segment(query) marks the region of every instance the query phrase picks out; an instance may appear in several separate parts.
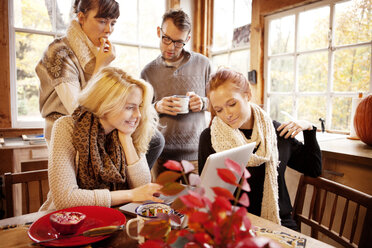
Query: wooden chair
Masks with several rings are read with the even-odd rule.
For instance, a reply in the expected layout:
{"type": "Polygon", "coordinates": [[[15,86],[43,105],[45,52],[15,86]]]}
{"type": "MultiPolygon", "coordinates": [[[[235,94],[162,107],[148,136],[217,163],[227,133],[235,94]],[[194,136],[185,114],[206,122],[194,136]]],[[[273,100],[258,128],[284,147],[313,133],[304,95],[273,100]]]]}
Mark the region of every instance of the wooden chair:
{"type": "MultiPolygon", "coordinates": [[[[344,247],[371,247],[372,241],[372,197],[369,195],[346,186],[321,177],[315,178],[309,177],[302,175],[300,179],[296,195],[293,212],[293,217],[301,230],[301,222],[311,227],[311,237],[318,239],[318,231],[332,239],[344,247]],[[311,201],[308,214],[303,214],[303,210],[305,199],[307,185],[313,186],[311,201]],[[339,230],[335,230],[334,224],[337,213],[336,209],[340,209],[340,204],[343,211],[339,230]],[[345,236],[345,224],[347,219],[352,221],[350,235],[345,236]],[[366,212],[363,223],[358,223],[360,212],[361,206],[365,208],[366,212]],[[362,228],[358,244],[356,244],[355,235],[357,227],[362,228]],[[353,205],[356,205],[354,215],[349,203],[354,201],[353,205]],[[324,212],[330,213],[328,222],[324,216],[324,212]]],[[[347,225],[348,229],[351,226],[347,225]]]]}
{"type": "Polygon", "coordinates": [[[42,182],[44,180],[48,180],[48,169],[43,169],[41,170],[37,170],[24,172],[14,173],[4,173],[4,183],[6,198],[6,203],[7,217],[13,217],[14,215],[13,184],[20,184],[25,185],[25,195],[26,209],[26,213],[30,213],[30,190],[29,183],[38,181],[39,195],[39,199],[40,207],[44,202],[42,182]]]}

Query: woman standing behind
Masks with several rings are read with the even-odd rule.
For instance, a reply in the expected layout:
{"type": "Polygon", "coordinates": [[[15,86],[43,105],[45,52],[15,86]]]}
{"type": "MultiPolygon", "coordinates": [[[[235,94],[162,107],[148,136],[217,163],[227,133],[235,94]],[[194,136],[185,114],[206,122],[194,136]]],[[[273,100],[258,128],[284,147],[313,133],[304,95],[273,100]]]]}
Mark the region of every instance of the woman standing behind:
{"type": "Polygon", "coordinates": [[[286,165],[306,175],[316,177],[321,174],[321,154],[316,138],[316,129],[309,121],[293,121],[281,124],[273,120],[258,106],[250,102],[252,95],[248,81],[242,74],[229,69],[222,68],[212,75],[207,88],[207,95],[209,99],[212,120],[210,128],[205,129],[200,136],[199,151],[199,165],[202,170],[208,156],[213,153],[229,149],[252,142],[256,142],[256,147],[247,167],[252,177],[248,179],[251,189],[249,194],[250,201],[249,212],[296,230],[297,226],[291,216],[292,208],[284,176],[286,165]],[[304,144],[293,138],[303,130],[304,144]]]}
{"type": "Polygon", "coordinates": [[[132,201],[143,201],[147,200],[160,201],[152,195],[160,189],[160,185],[150,183],[151,177],[149,168],[145,156],[150,141],[155,132],[158,122],[158,117],[151,103],[153,95],[153,88],[145,81],[134,79],[118,68],[107,67],[93,77],[86,88],[82,92],[78,99],[80,105],[71,116],[65,116],[58,119],[54,124],[50,146],[49,167],[49,182],[50,190],[47,201],[43,205],[40,210],[53,209],[59,209],[76,206],[89,205],[104,206],[108,207],[132,201]]]}
{"type": "Polygon", "coordinates": [[[65,36],[54,40],[49,46],[40,61],[36,67],[36,72],[40,80],[40,96],[39,101],[42,117],[46,119],[45,128],[45,137],[49,144],[53,124],[59,117],[72,114],[77,105],[77,98],[80,91],[85,88],[90,78],[102,68],[109,65],[115,58],[115,53],[114,48],[108,39],[113,31],[116,20],[119,16],[119,4],[113,0],[75,0],[74,9],[77,18],[71,21],[65,36]]]}
{"type": "MultiPolygon", "coordinates": [[[[40,88],[39,99],[40,111],[45,121],[44,136],[49,146],[51,136],[51,132],[54,122],[62,116],[71,115],[77,106],[77,98],[81,90],[87,86],[89,79],[101,69],[109,65],[115,58],[115,51],[114,47],[108,39],[114,30],[114,27],[119,16],[119,4],[114,0],[75,0],[74,5],[74,11],[76,15],[76,19],[72,20],[67,30],[66,36],[56,39],[50,44],[36,68],[36,72],[40,80],[40,88]]],[[[157,131],[151,142],[149,152],[146,154],[150,169],[161,153],[165,143],[164,138],[161,133],[157,131]]]]}

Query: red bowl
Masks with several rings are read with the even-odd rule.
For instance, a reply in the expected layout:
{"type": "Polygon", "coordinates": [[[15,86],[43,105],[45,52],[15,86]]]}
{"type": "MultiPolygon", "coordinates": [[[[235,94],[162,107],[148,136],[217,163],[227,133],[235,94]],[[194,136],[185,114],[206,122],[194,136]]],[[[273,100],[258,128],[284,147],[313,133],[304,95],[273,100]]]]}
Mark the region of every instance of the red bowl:
{"type": "Polygon", "coordinates": [[[77,232],[78,230],[82,225],[86,217],[86,215],[82,213],[78,212],[66,212],[62,211],[64,212],[58,212],[50,215],[50,222],[52,226],[56,231],[62,235],[73,234],[77,232]]]}

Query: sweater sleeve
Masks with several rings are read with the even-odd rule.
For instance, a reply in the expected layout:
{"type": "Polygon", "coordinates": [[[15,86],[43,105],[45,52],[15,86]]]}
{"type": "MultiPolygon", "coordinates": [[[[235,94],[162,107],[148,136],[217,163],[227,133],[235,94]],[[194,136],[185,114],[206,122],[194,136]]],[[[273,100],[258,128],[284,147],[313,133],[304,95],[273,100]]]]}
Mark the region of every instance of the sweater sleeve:
{"type": "Polygon", "coordinates": [[[60,209],[77,206],[89,205],[110,207],[111,203],[111,197],[109,189],[102,189],[92,190],[80,189],[77,183],[75,163],[76,152],[72,143],[73,123],[72,117],[62,117],[55,122],[52,132],[52,136],[50,148],[49,163],[48,167],[50,191],[52,196],[54,205],[58,209],[60,209]]]}
{"type": "MultiPolygon", "coordinates": [[[[316,126],[311,130],[303,130],[304,141],[304,145],[296,139],[287,139],[287,142],[290,142],[290,156],[287,165],[291,168],[297,170],[305,175],[313,177],[317,177],[321,175],[322,167],[321,157],[321,153],[319,145],[316,138],[316,126]]],[[[274,121],[275,129],[281,124],[274,121]]]]}
{"type": "Polygon", "coordinates": [[[82,72],[79,68],[79,63],[72,51],[63,41],[63,39],[57,39],[52,43],[50,44],[41,60],[36,67],[36,72],[40,81],[40,106],[43,117],[44,117],[53,112],[58,112],[62,114],[71,114],[76,106],[76,101],[78,94],[81,90],[82,81],[82,72]]]}
{"type": "Polygon", "coordinates": [[[210,154],[216,153],[212,146],[211,139],[210,128],[206,128],[201,134],[199,139],[198,158],[198,165],[199,173],[200,175],[204,167],[205,163],[207,159],[210,154]]]}
{"type": "Polygon", "coordinates": [[[151,175],[150,171],[145,155],[141,154],[140,159],[135,163],[129,166],[127,166],[127,177],[128,183],[130,188],[135,188],[151,182],[151,175]]]}

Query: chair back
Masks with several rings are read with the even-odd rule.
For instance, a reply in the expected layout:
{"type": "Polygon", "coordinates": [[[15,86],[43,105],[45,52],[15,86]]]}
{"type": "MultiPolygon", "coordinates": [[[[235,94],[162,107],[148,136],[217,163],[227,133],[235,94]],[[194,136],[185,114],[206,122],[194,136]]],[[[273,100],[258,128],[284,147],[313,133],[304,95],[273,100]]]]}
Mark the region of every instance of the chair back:
{"type": "MultiPolygon", "coordinates": [[[[26,213],[30,213],[30,182],[38,182],[38,192],[40,207],[44,201],[43,192],[48,192],[49,188],[43,191],[42,182],[44,180],[48,180],[48,169],[42,169],[40,170],[36,170],[24,172],[12,173],[4,173],[4,183],[6,198],[6,203],[7,217],[14,217],[14,209],[15,207],[13,194],[16,194],[13,191],[13,187],[16,184],[20,184],[24,185],[25,191],[26,213]]],[[[16,207],[21,207],[20,205],[16,207]]]]}
{"type": "Polygon", "coordinates": [[[337,242],[343,247],[369,247],[372,243],[372,196],[338,183],[321,177],[315,178],[302,175],[300,179],[296,195],[293,212],[293,217],[301,230],[301,223],[310,226],[312,237],[318,239],[318,232],[320,232],[337,242]],[[308,192],[311,197],[311,201],[308,213],[303,213],[305,197],[308,192]],[[351,226],[346,225],[350,230],[350,235],[346,235],[345,230],[345,223],[352,222],[351,226]],[[357,228],[361,229],[360,237],[358,242],[356,235],[357,228]],[[340,226],[336,231],[335,219],[340,222],[340,226]],[[362,209],[365,211],[365,217],[360,219],[362,209]],[[307,189],[307,185],[313,186],[313,191],[307,189]],[[356,211],[352,211],[354,206],[356,211]],[[327,219],[324,213],[327,213],[327,219]],[[338,211],[340,209],[343,211],[338,211]]]}

